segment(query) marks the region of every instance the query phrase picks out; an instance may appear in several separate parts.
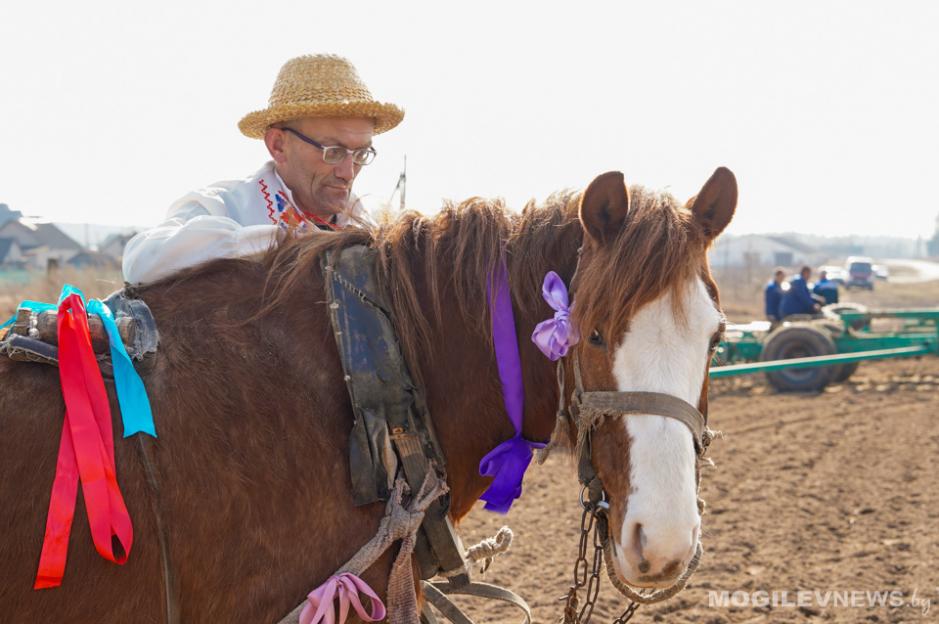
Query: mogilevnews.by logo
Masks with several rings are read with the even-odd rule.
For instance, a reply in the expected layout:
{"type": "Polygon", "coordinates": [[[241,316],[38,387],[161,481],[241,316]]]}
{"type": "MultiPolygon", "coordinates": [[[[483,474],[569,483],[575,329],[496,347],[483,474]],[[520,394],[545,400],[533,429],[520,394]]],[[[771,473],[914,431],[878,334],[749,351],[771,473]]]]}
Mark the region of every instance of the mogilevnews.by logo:
{"type": "Polygon", "coordinates": [[[939,586],[931,594],[915,588],[911,591],[899,590],[766,590],[746,591],[708,590],[708,606],[712,608],[749,607],[798,608],[828,609],[832,608],[871,609],[898,609],[902,608],[917,609],[924,616],[928,615],[934,598],[939,599],[939,586]]]}

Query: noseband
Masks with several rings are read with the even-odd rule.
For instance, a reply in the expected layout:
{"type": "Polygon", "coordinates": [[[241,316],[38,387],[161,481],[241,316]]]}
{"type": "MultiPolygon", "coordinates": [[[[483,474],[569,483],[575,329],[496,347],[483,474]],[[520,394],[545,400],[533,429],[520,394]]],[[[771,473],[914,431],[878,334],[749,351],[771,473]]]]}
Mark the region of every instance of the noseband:
{"type": "MultiPolygon", "coordinates": [[[[573,367],[575,387],[571,400],[571,408],[572,418],[576,418],[578,426],[586,421],[589,430],[594,428],[601,416],[618,415],[623,416],[640,414],[661,416],[677,420],[687,426],[692,435],[697,456],[703,455],[710,443],[713,436],[707,425],[707,419],[698,409],[687,402],[672,395],[658,392],[584,391],[581,370],[576,352],[573,356],[573,367]]],[[[559,367],[559,383],[561,394],[561,409],[563,412],[564,388],[563,368],[559,367]]]]}

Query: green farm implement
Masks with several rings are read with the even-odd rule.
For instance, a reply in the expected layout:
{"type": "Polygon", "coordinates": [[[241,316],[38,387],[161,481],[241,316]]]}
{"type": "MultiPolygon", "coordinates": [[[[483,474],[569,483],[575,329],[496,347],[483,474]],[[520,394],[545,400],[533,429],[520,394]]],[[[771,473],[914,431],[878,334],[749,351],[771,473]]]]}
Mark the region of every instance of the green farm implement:
{"type": "Polygon", "coordinates": [[[860,306],[837,304],[826,308],[821,318],[803,318],[788,321],[770,331],[770,323],[758,321],[743,325],[729,325],[710,369],[710,378],[717,378],[764,372],[771,386],[781,391],[819,391],[829,383],[844,381],[852,375],[861,361],[926,355],[939,353],[939,309],[868,311],[860,306]]]}

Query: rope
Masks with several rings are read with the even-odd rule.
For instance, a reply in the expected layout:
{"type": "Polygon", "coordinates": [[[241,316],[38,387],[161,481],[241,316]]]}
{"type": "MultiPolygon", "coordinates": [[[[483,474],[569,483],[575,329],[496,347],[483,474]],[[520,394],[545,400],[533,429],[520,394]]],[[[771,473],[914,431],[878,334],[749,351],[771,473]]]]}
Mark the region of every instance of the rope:
{"type": "Polygon", "coordinates": [[[617,575],[613,565],[612,539],[608,539],[604,549],[604,559],[608,577],[612,585],[624,596],[628,599],[641,604],[649,604],[667,600],[683,590],[691,576],[697,568],[703,553],[703,548],[699,540],[694,555],[687,568],[674,585],[651,593],[640,593],[624,583],[617,575]]]}
{"type": "Polygon", "coordinates": [[[483,561],[480,571],[483,573],[487,571],[495,557],[507,551],[511,545],[514,535],[511,529],[507,526],[502,526],[495,536],[487,538],[467,550],[466,558],[473,563],[483,561]]]}
{"type": "MultiPolygon", "coordinates": [[[[422,524],[426,508],[435,500],[448,491],[447,484],[431,471],[426,477],[419,491],[406,506],[402,504],[402,499],[408,487],[404,479],[397,479],[386,506],[386,510],[375,536],[333,574],[350,573],[360,577],[396,541],[401,540],[401,546],[393,564],[387,592],[388,620],[391,624],[420,624],[411,561],[417,531],[422,524]]],[[[280,624],[292,624],[297,622],[305,602],[281,620],[280,624]]]]}
{"type": "Polygon", "coordinates": [[[447,485],[430,471],[417,495],[406,509],[400,502],[407,484],[402,478],[397,480],[383,518],[376,535],[350,560],[337,573],[349,572],[360,576],[384,553],[392,543],[400,539],[401,545],[390,574],[387,593],[388,621],[392,624],[418,624],[419,619],[411,559],[417,532],[423,520],[425,512],[430,503],[447,491],[447,485]]]}
{"type": "Polygon", "coordinates": [[[559,404],[556,416],[556,422],[548,443],[544,448],[537,451],[536,460],[539,465],[543,465],[553,450],[559,447],[566,447],[570,445],[571,436],[571,416],[566,404],[565,387],[565,372],[563,364],[563,360],[559,360],[557,366],[557,381],[559,389],[559,404]]]}

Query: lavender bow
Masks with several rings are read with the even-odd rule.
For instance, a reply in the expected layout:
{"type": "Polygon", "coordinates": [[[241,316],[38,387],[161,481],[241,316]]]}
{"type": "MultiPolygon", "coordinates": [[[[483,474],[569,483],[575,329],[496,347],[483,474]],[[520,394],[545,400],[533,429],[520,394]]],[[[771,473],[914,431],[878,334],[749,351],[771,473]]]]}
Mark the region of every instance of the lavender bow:
{"type": "Polygon", "coordinates": [[[536,326],[532,335],[532,340],[538,347],[550,360],[555,361],[566,355],[570,347],[576,344],[580,339],[578,331],[571,321],[568,291],[562,279],[553,271],[549,271],[546,275],[543,283],[542,292],[543,297],[550,307],[556,311],[553,318],[543,321],[536,326]]]}

